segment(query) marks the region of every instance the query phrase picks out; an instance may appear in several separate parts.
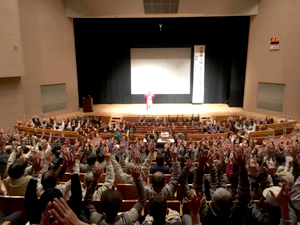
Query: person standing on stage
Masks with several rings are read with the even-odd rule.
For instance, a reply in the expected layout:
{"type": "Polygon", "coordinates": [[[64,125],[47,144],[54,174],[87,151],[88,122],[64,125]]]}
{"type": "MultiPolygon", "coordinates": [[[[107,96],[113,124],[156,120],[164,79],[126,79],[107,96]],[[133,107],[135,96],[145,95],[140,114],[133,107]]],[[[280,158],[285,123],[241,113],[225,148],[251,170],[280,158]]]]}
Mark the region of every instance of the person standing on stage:
{"type": "Polygon", "coordinates": [[[146,94],[144,94],[144,98],[146,98],[146,108],[148,112],[151,108],[152,106],[152,100],[155,96],[155,94],[152,94],[150,91],[146,94]]]}

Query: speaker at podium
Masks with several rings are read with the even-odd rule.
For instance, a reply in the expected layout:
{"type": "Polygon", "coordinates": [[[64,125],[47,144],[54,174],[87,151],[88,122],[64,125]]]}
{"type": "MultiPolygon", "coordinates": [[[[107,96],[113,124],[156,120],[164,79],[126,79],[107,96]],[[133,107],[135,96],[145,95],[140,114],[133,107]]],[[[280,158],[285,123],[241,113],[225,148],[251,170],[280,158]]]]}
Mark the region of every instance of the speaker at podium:
{"type": "Polygon", "coordinates": [[[93,112],[93,99],[90,95],[89,98],[84,98],[83,96],[82,101],[83,112],[93,112]]]}

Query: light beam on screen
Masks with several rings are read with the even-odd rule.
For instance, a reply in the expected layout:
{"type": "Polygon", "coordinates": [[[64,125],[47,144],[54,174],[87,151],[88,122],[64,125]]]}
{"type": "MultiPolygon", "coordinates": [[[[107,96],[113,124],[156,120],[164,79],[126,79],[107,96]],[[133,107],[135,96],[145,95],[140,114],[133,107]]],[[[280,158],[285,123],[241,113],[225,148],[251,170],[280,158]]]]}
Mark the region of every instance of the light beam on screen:
{"type": "Polygon", "coordinates": [[[131,49],[131,94],[144,94],[150,91],[156,94],[190,94],[190,58],[191,52],[190,48],[158,48],[152,49],[131,49]]]}

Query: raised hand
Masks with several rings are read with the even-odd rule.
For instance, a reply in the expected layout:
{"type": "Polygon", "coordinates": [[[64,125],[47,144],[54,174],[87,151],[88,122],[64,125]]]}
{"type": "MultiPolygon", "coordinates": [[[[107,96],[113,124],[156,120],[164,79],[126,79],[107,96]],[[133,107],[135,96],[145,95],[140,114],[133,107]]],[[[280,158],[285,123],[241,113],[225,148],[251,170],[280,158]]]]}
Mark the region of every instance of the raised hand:
{"type": "Polygon", "coordinates": [[[269,159],[272,158],[272,157],[275,153],[275,148],[271,145],[273,144],[268,144],[267,147],[266,152],[267,150],[267,156],[269,159]]]}
{"type": "Polygon", "coordinates": [[[69,150],[66,146],[62,145],[61,148],[61,153],[63,156],[68,155],[69,151],[69,150]]]}
{"type": "Polygon", "coordinates": [[[141,167],[137,165],[133,165],[131,171],[130,172],[133,178],[136,180],[140,177],[141,169],[141,167]]]}
{"type": "Polygon", "coordinates": [[[36,157],[39,153],[40,155],[40,151],[34,147],[32,146],[30,146],[30,151],[33,157],[36,157]]]}
{"type": "Polygon", "coordinates": [[[287,220],[291,219],[290,218],[289,211],[289,204],[291,195],[295,193],[298,190],[296,189],[291,190],[293,191],[289,191],[289,185],[288,181],[284,183],[283,184],[280,191],[277,196],[270,190],[270,193],[276,201],[281,210],[281,215],[282,219],[287,220]]]}
{"type": "Polygon", "coordinates": [[[125,145],[123,141],[121,141],[119,145],[119,148],[120,152],[125,152],[125,145]]]}
{"type": "Polygon", "coordinates": [[[256,160],[256,159],[251,156],[249,160],[248,174],[252,176],[256,176],[258,172],[258,164],[256,160]]]}
{"type": "Polygon", "coordinates": [[[245,169],[246,159],[246,158],[241,149],[236,149],[234,153],[234,158],[236,165],[240,168],[238,169],[243,169],[243,170],[245,169]]]}
{"type": "Polygon", "coordinates": [[[173,161],[177,161],[178,149],[175,145],[174,148],[171,148],[171,151],[170,151],[172,155],[173,161]]]}
{"type": "Polygon", "coordinates": [[[276,169],[274,163],[270,161],[266,161],[266,166],[263,167],[264,171],[268,174],[273,177],[276,173],[276,169]]]}
{"type": "Polygon", "coordinates": [[[213,154],[215,153],[211,153],[210,152],[211,156],[208,160],[206,164],[210,167],[212,167],[215,157],[216,159],[216,155],[218,155],[218,153],[213,154]]]}
{"type": "Polygon", "coordinates": [[[137,149],[134,154],[134,159],[135,157],[136,161],[140,161],[141,155],[141,154],[137,149]]]}
{"type": "Polygon", "coordinates": [[[43,216],[39,224],[40,225],[50,225],[50,217],[52,216],[51,209],[52,204],[53,203],[49,202],[46,207],[45,212],[44,210],[43,216]]]}
{"type": "MultiPolygon", "coordinates": [[[[17,151],[17,147],[18,145],[16,141],[13,141],[12,144],[13,147],[13,151],[17,151]]],[[[5,142],[4,144],[4,150],[5,148],[5,142]]],[[[0,145],[2,146],[2,142],[0,145]]]]}
{"type": "Polygon", "coordinates": [[[52,156],[52,151],[51,150],[47,150],[45,153],[45,159],[46,163],[50,164],[52,162],[53,154],[52,156]]]}
{"type": "Polygon", "coordinates": [[[104,155],[106,162],[109,162],[111,157],[111,153],[108,151],[108,148],[104,153],[104,155]]]}
{"type": "Polygon", "coordinates": [[[222,150],[220,148],[218,151],[220,157],[219,162],[219,164],[223,164],[224,160],[225,160],[225,156],[222,150]]]}
{"type": "Polygon", "coordinates": [[[290,154],[294,161],[297,161],[299,157],[298,156],[298,147],[297,149],[296,145],[292,146],[289,146],[288,149],[288,153],[290,154]]]}
{"type": "Polygon", "coordinates": [[[84,152],[82,149],[82,146],[81,146],[79,147],[78,148],[75,154],[76,161],[77,160],[81,160],[82,156],[83,158],[84,152]]]}
{"type": "Polygon", "coordinates": [[[151,154],[152,152],[152,155],[155,151],[156,147],[156,143],[151,140],[150,140],[148,144],[149,150],[151,154]]]}
{"type": "Polygon", "coordinates": [[[93,180],[96,182],[98,182],[103,172],[103,168],[100,166],[98,166],[94,169],[92,169],[93,175],[93,180]]]}
{"type": "Polygon", "coordinates": [[[185,140],[183,140],[183,146],[186,147],[187,147],[187,141],[185,140]]]}
{"type": "Polygon", "coordinates": [[[67,166],[70,170],[72,172],[76,172],[75,159],[75,157],[73,153],[69,153],[71,154],[64,155],[64,158],[67,166]]]}
{"type": "Polygon", "coordinates": [[[192,199],[189,202],[187,198],[185,198],[185,200],[188,204],[189,209],[191,217],[192,217],[192,224],[200,224],[200,215],[199,213],[204,202],[205,202],[206,198],[202,196],[202,195],[199,191],[198,197],[194,189],[191,189],[190,199],[192,199]]]}
{"type": "Polygon", "coordinates": [[[204,170],[206,163],[213,158],[212,154],[209,151],[205,150],[201,152],[200,151],[198,158],[198,169],[204,170]]]}
{"type": "Polygon", "coordinates": [[[68,205],[64,199],[63,198],[57,199],[56,197],[52,203],[51,202],[52,206],[51,213],[52,214],[55,221],[52,223],[50,224],[61,225],[84,225],[87,224],[79,220],[75,213],[73,211],[68,205]]]}
{"type": "Polygon", "coordinates": [[[190,148],[192,152],[195,152],[195,143],[193,142],[191,142],[191,148],[190,148]]]}
{"type": "Polygon", "coordinates": [[[186,159],[188,160],[185,162],[185,167],[189,169],[193,166],[194,162],[190,159],[186,159]]]}
{"type": "Polygon", "coordinates": [[[38,173],[42,170],[43,166],[43,164],[41,158],[42,157],[36,156],[34,158],[33,156],[32,162],[31,162],[33,170],[33,174],[38,175],[38,173]]]}

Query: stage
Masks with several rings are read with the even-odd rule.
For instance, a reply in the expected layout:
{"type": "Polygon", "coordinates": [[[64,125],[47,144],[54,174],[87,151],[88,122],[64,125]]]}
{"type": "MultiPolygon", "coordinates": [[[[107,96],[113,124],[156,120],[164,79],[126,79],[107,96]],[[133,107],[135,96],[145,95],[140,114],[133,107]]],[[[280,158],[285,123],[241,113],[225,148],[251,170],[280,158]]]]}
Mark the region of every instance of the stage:
{"type": "Polygon", "coordinates": [[[90,115],[113,116],[123,117],[126,116],[136,116],[140,115],[151,116],[165,116],[169,115],[173,116],[180,115],[191,116],[192,113],[197,114],[199,113],[201,117],[220,115],[241,115],[255,117],[262,117],[265,115],[255,113],[247,112],[241,108],[237,107],[230,107],[226,104],[172,104],[168,103],[166,104],[153,104],[151,110],[147,111],[146,108],[146,104],[98,104],[93,106],[94,112],[90,113],[83,113],[82,108],[78,111],[66,114],[58,115],[56,116],[58,119],[70,117],[77,115],[90,115]]]}

